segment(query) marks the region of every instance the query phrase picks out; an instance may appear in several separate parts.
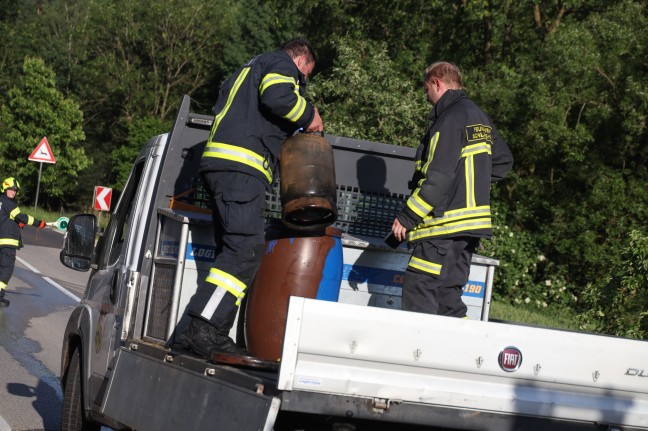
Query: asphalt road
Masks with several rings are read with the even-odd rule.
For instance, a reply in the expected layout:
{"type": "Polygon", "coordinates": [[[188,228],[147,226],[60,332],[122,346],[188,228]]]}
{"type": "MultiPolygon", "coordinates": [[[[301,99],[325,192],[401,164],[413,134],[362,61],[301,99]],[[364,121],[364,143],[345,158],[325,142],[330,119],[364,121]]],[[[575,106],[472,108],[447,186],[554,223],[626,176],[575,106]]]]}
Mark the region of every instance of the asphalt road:
{"type": "Polygon", "coordinates": [[[51,228],[42,229],[24,228],[23,233],[24,248],[18,251],[16,268],[6,291],[6,297],[12,302],[10,307],[0,309],[0,431],[59,430],[62,395],[59,378],[60,371],[61,339],[69,315],[82,296],[89,273],[78,272],[66,268],[58,261],[63,238],[63,234],[51,228]]]}

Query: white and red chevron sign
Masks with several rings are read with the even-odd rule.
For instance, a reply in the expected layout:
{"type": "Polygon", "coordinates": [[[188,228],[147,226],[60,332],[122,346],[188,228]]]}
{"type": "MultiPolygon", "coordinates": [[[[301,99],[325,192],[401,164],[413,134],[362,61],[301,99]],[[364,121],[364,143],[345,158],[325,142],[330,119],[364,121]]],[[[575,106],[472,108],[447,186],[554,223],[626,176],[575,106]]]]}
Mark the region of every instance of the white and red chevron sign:
{"type": "Polygon", "coordinates": [[[93,204],[94,210],[103,211],[110,211],[111,204],[112,190],[111,188],[100,186],[95,186],[93,204]]]}

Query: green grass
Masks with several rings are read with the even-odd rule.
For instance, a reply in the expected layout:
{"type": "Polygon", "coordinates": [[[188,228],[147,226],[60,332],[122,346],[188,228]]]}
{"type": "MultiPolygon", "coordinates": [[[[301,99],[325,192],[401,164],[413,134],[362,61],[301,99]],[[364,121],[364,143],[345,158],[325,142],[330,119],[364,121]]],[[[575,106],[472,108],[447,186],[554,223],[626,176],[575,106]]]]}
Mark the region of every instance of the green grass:
{"type": "Polygon", "coordinates": [[[47,222],[52,222],[56,221],[59,217],[66,217],[70,218],[73,214],[67,214],[56,212],[48,211],[38,208],[34,209],[33,206],[26,207],[28,206],[20,205],[21,212],[32,216],[38,219],[43,220],[47,222]]]}
{"type": "Polygon", "coordinates": [[[579,330],[577,315],[574,311],[565,309],[553,309],[549,308],[540,310],[524,306],[492,301],[490,308],[489,319],[501,320],[528,324],[546,327],[575,330],[579,330]]]}

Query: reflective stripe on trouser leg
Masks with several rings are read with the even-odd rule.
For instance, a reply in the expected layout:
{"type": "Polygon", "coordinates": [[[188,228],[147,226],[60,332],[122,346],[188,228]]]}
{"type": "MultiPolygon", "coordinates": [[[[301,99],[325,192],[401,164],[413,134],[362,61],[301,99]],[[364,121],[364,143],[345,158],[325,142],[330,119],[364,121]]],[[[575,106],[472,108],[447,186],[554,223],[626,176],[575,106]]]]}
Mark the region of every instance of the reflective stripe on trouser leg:
{"type": "Polygon", "coordinates": [[[404,310],[458,317],[462,317],[466,315],[467,308],[461,299],[463,288],[468,279],[472,255],[479,242],[479,238],[453,238],[455,239],[427,240],[416,243],[410,264],[407,269],[403,290],[402,309],[404,310]],[[438,274],[434,275],[434,270],[438,264],[441,268],[438,274]]]}
{"type": "Polygon", "coordinates": [[[240,303],[253,280],[260,263],[264,245],[264,232],[265,184],[259,179],[250,175],[234,172],[208,172],[203,175],[203,180],[209,191],[214,211],[213,220],[217,254],[209,275],[196,293],[189,308],[189,314],[210,321],[223,334],[228,333],[238,312],[240,303]]]}
{"type": "Polygon", "coordinates": [[[211,318],[218,306],[222,301],[225,296],[229,293],[236,299],[235,305],[240,306],[241,301],[245,294],[247,286],[235,277],[227,273],[216,268],[211,268],[210,273],[206,280],[209,283],[216,285],[215,291],[210,298],[201,315],[203,317],[207,319],[211,318]]]}

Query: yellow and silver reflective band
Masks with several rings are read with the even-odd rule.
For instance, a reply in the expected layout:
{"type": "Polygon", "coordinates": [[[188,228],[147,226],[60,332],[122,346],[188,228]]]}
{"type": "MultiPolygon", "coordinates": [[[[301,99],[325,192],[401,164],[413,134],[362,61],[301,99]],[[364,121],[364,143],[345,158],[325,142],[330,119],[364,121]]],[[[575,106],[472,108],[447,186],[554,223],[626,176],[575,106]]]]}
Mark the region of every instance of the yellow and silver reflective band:
{"type": "Polygon", "coordinates": [[[235,81],[234,84],[230,90],[227,101],[225,105],[221,111],[215,116],[213,126],[210,135],[210,143],[221,120],[225,116],[229,109],[233,101],[235,96],[250,70],[250,67],[245,67],[241,72],[235,81]]]}
{"type": "Polygon", "coordinates": [[[211,141],[207,143],[203,156],[208,157],[220,158],[239,162],[258,170],[264,174],[270,184],[272,181],[273,175],[272,171],[262,156],[248,149],[242,147],[211,141]]]}
{"type": "Polygon", "coordinates": [[[430,139],[428,156],[426,161],[422,168],[422,172],[425,174],[426,173],[429,166],[434,157],[434,155],[439,138],[440,134],[437,131],[430,139]]]}
{"type": "Polygon", "coordinates": [[[299,93],[296,87],[295,93],[297,97],[297,101],[295,105],[291,111],[283,117],[292,122],[297,122],[301,117],[305,111],[306,105],[306,101],[299,93]]]}
{"type": "Polygon", "coordinates": [[[424,272],[429,273],[436,275],[440,274],[443,265],[438,264],[428,261],[412,256],[408,264],[408,266],[419,270],[424,272]]]}
{"type": "Polygon", "coordinates": [[[474,158],[471,154],[471,156],[466,157],[464,165],[465,174],[466,190],[466,205],[468,208],[472,208],[476,206],[476,202],[474,184],[474,158]]]}
{"type": "Polygon", "coordinates": [[[432,215],[425,217],[421,222],[419,226],[423,227],[427,227],[435,225],[442,225],[446,223],[474,218],[489,217],[491,216],[490,208],[489,204],[477,207],[469,208],[463,208],[447,211],[440,217],[435,217],[432,215]]]}
{"type": "Polygon", "coordinates": [[[17,215],[21,213],[21,212],[19,208],[20,207],[16,207],[15,209],[11,211],[9,215],[10,215],[10,219],[14,220],[17,215]]]}
{"type": "Polygon", "coordinates": [[[0,282],[0,290],[4,290],[6,288],[7,284],[1,281],[0,282]]]}
{"type": "Polygon", "coordinates": [[[260,95],[263,95],[264,91],[269,87],[276,84],[287,84],[293,86],[297,99],[293,109],[284,116],[288,121],[295,122],[299,120],[305,111],[306,105],[306,100],[299,94],[299,85],[294,78],[274,73],[268,73],[262,80],[259,87],[260,95]]]}
{"type": "Polygon", "coordinates": [[[471,208],[476,206],[476,202],[474,184],[474,156],[483,153],[491,154],[491,145],[487,142],[481,142],[479,143],[466,146],[462,150],[462,157],[465,157],[465,170],[466,192],[466,207],[471,208]]]}
{"type": "Polygon", "coordinates": [[[259,94],[262,95],[266,89],[272,85],[277,84],[287,84],[298,87],[296,82],[294,78],[274,73],[270,73],[265,75],[260,84],[259,89],[259,94]]]}
{"type": "Polygon", "coordinates": [[[0,238],[0,246],[4,246],[8,245],[9,246],[13,246],[18,247],[19,245],[19,240],[15,239],[7,238],[0,238]]]}
{"type": "MultiPolygon", "coordinates": [[[[210,268],[210,274],[207,276],[206,281],[226,290],[238,299],[242,298],[244,296],[244,292],[247,287],[245,284],[235,277],[223,271],[216,268],[210,268]]],[[[239,305],[239,301],[237,301],[237,305],[239,305]]]]}
{"type": "Polygon", "coordinates": [[[211,319],[214,313],[225,296],[228,292],[236,298],[236,305],[239,306],[245,295],[246,285],[235,277],[225,272],[215,268],[211,268],[210,273],[206,279],[207,282],[214,284],[217,286],[214,292],[200,315],[207,319],[211,319]]]}
{"type": "Polygon", "coordinates": [[[419,195],[419,189],[414,191],[407,201],[406,205],[417,215],[422,218],[428,215],[432,210],[432,206],[423,200],[419,195]]]}
{"type": "Polygon", "coordinates": [[[483,217],[485,218],[480,218],[447,223],[443,225],[418,228],[408,232],[408,241],[414,241],[425,238],[451,234],[459,232],[469,231],[483,229],[492,229],[492,222],[490,217],[483,217]]]}
{"type": "Polygon", "coordinates": [[[462,149],[462,157],[466,157],[473,156],[480,153],[486,153],[491,154],[491,144],[487,142],[480,142],[480,143],[468,145],[462,149]]]}

